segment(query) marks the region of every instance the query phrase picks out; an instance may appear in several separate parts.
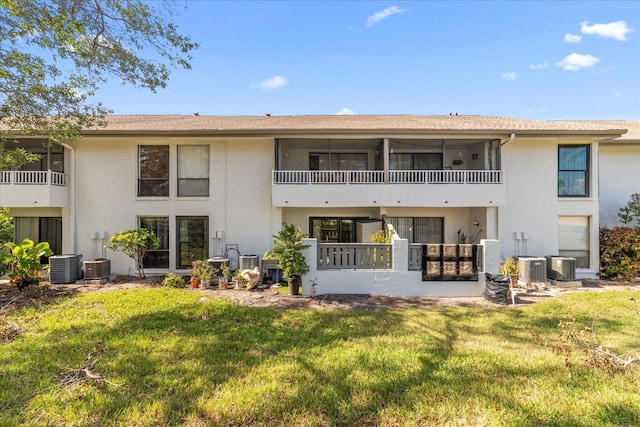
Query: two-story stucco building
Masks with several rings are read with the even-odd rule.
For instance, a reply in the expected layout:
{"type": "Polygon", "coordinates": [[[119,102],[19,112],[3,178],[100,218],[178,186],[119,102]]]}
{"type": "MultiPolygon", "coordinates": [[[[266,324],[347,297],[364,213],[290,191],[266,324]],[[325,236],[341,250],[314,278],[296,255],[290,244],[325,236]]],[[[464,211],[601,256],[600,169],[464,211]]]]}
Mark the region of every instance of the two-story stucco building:
{"type": "MultiPolygon", "coordinates": [[[[46,150],[40,140],[22,140],[23,147],[43,153],[42,162],[26,166],[23,171],[3,172],[0,178],[0,206],[8,207],[16,222],[17,237],[50,242],[57,254],[81,254],[84,260],[109,257],[113,274],[136,274],[133,261],[122,254],[103,249],[109,237],[117,232],[143,226],[157,232],[162,246],[147,257],[147,273],[186,272],[193,260],[234,254],[261,254],[272,247],[272,237],[285,222],[299,225],[314,240],[311,278],[316,277],[327,292],[395,293],[413,295],[478,293],[479,285],[459,292],[438,290],[442,280],[428,280],[423,245],[491,242],[499,257],[561,255],[576,258],[577,277],[595,277],[599,271],[598,227],[618,225],[617,212],[634,192],[640,192],[640,122],[542,121],[480,116],[382,116],[336,115],[332,116],[110,116],[107,128],[85,130],[82,140],[61,142],[46,150]],[[382,228],[382,219],[393,226],[402,243],[394,244],[388,263],[356,278],[358,265],[340,269],[326,260],[342,245],[352,245],[342,252],[354,254],[373,230],[382,228]],[[379,285],[385,281],[403,286],[379,285]],[[352,284],[362,280],[361,288],[352,284]]],[[[482,283],[483,267],[474,255],[473,274],[453,280],[482,283]]]]}

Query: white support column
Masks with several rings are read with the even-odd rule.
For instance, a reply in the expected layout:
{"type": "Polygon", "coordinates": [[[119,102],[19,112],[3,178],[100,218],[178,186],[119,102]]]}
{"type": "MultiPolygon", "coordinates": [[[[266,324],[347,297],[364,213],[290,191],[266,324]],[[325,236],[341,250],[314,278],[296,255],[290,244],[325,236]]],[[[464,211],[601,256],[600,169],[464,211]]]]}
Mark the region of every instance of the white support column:
{"type": "Polygon", "coordinates": [[[317,239],[313,238],[305,238],[303,241],[303,245],[308,245],[310,246],[302,251],[305,261],[309,268],[309,272],[302,277],[302,295],[307,296],[311,296],[311,284],[318,276],[318,246],[317,239]]]}
{"type": "Polygon", "coordinates": [[[498,240],[486,239],[482,239],[480,243],[483,247],[483,268],[484,272],[495,275],[499,274],[500,256],[500,243],[498,240]]]}
{"type": "Polygon", "coordinates": [[[392,261],[393,271],[400,272],[407,272],[409,263],[409,245],[407,239],[394,238],[392,241],[392,251],[393,257],[392,261]]]}

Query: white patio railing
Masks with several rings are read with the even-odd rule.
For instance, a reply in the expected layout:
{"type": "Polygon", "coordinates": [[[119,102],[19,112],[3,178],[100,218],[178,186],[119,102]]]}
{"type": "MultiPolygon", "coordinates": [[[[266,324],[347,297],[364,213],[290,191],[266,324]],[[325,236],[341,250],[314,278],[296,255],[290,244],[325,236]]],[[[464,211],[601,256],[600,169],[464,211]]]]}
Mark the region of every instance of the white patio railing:
{"type": "MultiPolygon", "coordinates": [[[[402,171],[389,171],[389,183],[394,184],[502,184],[504,175],[503,170],[404,170],[402,171]]],[[[293,170],[274,170],[272,176],[272,184],[380,184],[385,182],[385,171],[315,171],[293,170]]]]}
{"type": "Polygon", "coordinates": [[[392,253],[392,245],[388,244],[348,243],[330,244],[322,243],[318,245],[318,270],[337,269],[392,269],[391,257],[392,253]]]}
{"type": "Polygon", "coordinates": [[[51,171],[0,171],[0,185],[49,185],[66,186],[66,178],[65,174],[51,171]]]}

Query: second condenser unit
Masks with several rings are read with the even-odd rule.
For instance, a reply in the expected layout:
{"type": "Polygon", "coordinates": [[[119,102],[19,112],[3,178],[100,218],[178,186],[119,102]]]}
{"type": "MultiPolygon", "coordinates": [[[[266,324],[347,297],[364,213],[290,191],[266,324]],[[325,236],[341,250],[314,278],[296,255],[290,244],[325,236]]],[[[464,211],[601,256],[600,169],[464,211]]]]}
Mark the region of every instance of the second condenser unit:
{"type": "Polygon", "coordinates": [[[562,281],[566,281],[575,280],[576,274],[576,259],[572,257],[554,256],[546,256],[547,268],[547,277],[553,280],[562,281]]]}
{"type": "Polygon", "coordinates": [[[547,273],[546,258],[540,257],[518,257],[519,271],[519,279],[528,282],[539,282],[546,281],[547,273]]]}

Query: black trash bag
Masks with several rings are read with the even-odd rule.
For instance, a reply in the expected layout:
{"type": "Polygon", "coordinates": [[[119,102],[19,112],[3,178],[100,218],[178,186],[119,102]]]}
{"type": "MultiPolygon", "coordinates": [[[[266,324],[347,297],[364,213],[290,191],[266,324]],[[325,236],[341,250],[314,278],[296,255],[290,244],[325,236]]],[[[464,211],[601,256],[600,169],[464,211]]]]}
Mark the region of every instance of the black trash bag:
{"type": "Polygon", "coordinates": [[[500,275],[493,275],[486,272],[486,287],[482,297],[491,302],[503,305],[508,305],[509,301],[508,298],[509,284],[510,280],[508,276],[500,275]]]}

